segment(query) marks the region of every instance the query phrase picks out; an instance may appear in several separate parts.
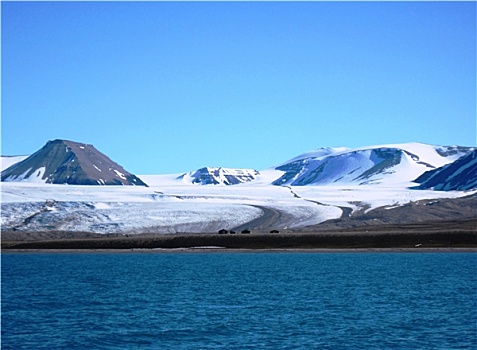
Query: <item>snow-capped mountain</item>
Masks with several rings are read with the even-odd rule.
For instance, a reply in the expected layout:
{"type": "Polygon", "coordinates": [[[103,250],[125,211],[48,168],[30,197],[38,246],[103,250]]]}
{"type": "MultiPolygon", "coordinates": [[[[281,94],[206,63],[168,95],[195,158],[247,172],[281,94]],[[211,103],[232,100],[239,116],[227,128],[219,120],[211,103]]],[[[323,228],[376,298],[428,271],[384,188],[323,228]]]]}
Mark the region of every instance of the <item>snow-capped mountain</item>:
{"type": "Polygon", "coordinates": [[[23,160],[8,167],[1,175],[1,181],[10,182],[36,182],[54,184],[99,185],[130,185],[147,186],[142,180],[127,171],[91,145],[64,140],[54,140],[49,142],[37,152],[23,160]]]}
{"type": "Polygon", "coordinates": [[[419,189],[432,189],[444,191],[455,190],[462,191],[464,190],[477,189],[477,149],[471,152],[453,162],[437,169],[428,171],[415,180],[415,182],[420,183],[419,189]]]}
{"type": "Polygon", "coordinates": [[[234,185],[255,180],[260,174],[259,172],[253,169],[236,169],[217,167],[204,167],[196,171],[185,173],[177,178],[184,182],[193,184],[208,185],[212,184],[215,185],[234,185]]]}
{"type": "Polygon", "coordinates": [[[282,186],[328,185],[351,184],[361,185],[385,183],[398,183],[411,182],[424,172],[440,167],[453,161],[473,150],[473,148],[456,146],[435,146],[418,143],[386,145],[352,149],[342,148],[324,148],[302,154],[275,168],[284,173],[278,178],[272,184],[282,186]]]}

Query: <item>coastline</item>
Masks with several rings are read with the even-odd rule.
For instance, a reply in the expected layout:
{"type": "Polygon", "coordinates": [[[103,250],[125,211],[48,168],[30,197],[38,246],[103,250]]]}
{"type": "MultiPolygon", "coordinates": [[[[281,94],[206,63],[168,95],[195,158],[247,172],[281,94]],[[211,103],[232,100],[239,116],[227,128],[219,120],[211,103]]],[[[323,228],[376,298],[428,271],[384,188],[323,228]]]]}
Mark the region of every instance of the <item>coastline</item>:
{"type": "Polygon", "coordinates": [[[169,234],[110,237],[93,237],[73,238],[67,232],[65,237],[60,236],[48,239],[10,240],[2,240],[1,244],[2,252],[48,251],[77,252],[153,252],[157,253],[184,252],[287,252],[291,251],[300,252],[375,251],[423,251],[460,250],[477,251],[477,230],[457,230],[453,232],[434,232],[406,229],[393,231],[323,232],[302,232],[277,234],[261,233],[228,235],[218,234],[169,234]]]}
{"type": "Polygon", "coordinates": [[[1,254],[95,254],[210,254],[240,254],[255,253],[253,254],[281,253],[285,254],[290,253],[320,254],[339,253],[360,253],[364,254],[369,253],[477,253],[477,247],[457,248],[446,247],[438,248],[422,248],[418,247],[414,248],[338,248],[334,249],[328,248],[302,249],[293,248],[285,249],[229,249],[221,247],[214,248],[206,247],[194,247],[192,248],[182,248],[166,249],[162,248],[142,249],[6,249],[2,249],[1,254]]]}
{"type": "Polygon", "coordinates": [[[414,251],[477,251],[477,220],[447,221],[392,225],[378,225],[336,230],[288,231],[273,233],[258,230],[248,234],[187,233],[164,234],[153,232],[138,234],[124,234],[102,235],[89,232],[49,231],[39,232],[1,231],[1,252],[150,252],[157,253],[186,252],[327,252],[414,251]]]}

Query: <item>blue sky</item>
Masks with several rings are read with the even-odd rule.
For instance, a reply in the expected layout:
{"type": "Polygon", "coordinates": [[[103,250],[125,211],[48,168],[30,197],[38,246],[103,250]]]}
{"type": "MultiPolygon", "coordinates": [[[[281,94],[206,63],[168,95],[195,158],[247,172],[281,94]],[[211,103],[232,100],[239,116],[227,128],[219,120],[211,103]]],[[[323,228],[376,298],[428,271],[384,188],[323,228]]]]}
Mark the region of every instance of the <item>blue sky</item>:
{"type": "Polygon", "coordinates": [[[92,144],[131,172],[138,174],[180,173],[207,166],[265,169],[307,151],[321,147],[350,147],[415,141],[433,144],[476,146],[476,2],[2,2],[2,142],[2,155],[32,154],[50,140],[59,138],[92,144]]]}

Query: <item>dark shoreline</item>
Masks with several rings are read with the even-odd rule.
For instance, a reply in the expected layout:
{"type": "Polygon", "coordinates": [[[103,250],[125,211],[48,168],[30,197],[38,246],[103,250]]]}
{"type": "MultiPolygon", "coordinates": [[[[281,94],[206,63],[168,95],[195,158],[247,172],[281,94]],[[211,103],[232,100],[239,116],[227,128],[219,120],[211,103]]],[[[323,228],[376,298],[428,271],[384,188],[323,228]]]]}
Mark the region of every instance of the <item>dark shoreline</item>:
{"type": "Polygon", "coordinates": [[[265,254],[269,253],[276,254],[299,253],[310,254],[316,253],[321,254],[338,253],[342,254],[357,253],[367,254],[372,253],[376,254],[383,253],[477,253],[477,247],[468,247],[464,248],[460,247],[422,248],[423,247],[405,248],[286,248],[280,249],[276,248],[266,249],[238,249],[219,247],[191,247],[189,248],[173,248],[171,249],[163,248],[141,249],[143,248],[121,249],[14,249],[10,249],[2,250],[2,254],[99,254],[225,254],[265,254]]]}
{"type": "Polygon", "coordinates": [[[164,250],[172,251],[185,250],[191,251],[246,250],[262,251],[279,250],[328,250],[405,249],[409,250],[424,249],[477,249],[477,220],[471,220],[461,220],[393,225],[382,225],[359,227],[349,229],[318,231],[287,231],[279,233],[270,233],[262,231],[255,231],[250,234],[186,233],[176,234],[162,234],[155,232],[124,235],[103,235],[85,232],[80,233],[56,231],[34,232],[4,231],[1,234],[2,240],[1,245],[2,251],[45,250],[86,251],[97,251],[164,250]]]}
{"type": "Polygon", "coordinates": [[[198,251],[207,250],[211,251],[218,250],[307,250],[378,249],[419,249],[442,248],[446,249],[459,248],[477,248],[477,232],[429,233],[414,233],[402,232],[400,233],[346,233],[342,234],[334,233],[300,233],[276,234],[227,235],[209,234],[179,234],[145,237],[92,238],[80,239],[59,239],[35,241],[2,241],[1,246],[3,251],[16,250],[105,250],[171,250],[186,249],[198,251]]]}

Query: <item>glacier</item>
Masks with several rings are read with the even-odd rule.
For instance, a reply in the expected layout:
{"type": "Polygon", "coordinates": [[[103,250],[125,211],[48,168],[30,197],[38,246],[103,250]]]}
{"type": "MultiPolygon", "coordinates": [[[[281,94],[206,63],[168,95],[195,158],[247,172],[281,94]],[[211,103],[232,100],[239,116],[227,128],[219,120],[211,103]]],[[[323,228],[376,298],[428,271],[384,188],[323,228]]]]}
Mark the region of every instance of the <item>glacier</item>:
{"type": "Polygon", "coordinates": [[[247,223],[264,215],[262,208],[271,208],[287,219],[277,222],[276,229],[297,229],[329,220],[340,218],[343,214],[343,207],[356,211],[364,208],[368,210],[383,206],[395,206],[422,199],[455,198],[469,194],[469,192],[457,191],[448,192],[427,190],[412,190],[397,186],[307,186],[283,187],[264,185],[245,184],[234,186],[213,186],[169,185],[148,187],[130,186],[105,186],[61,185],[7,182],[2,184],[1,225],[4,230],[42,231],[47,230],[106,233],[159,233],[194,232],[198,233],[215,232],[222,228],[230,229],[247,223]]]}

